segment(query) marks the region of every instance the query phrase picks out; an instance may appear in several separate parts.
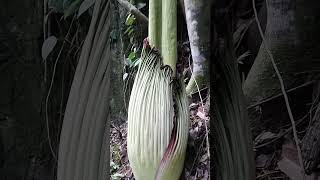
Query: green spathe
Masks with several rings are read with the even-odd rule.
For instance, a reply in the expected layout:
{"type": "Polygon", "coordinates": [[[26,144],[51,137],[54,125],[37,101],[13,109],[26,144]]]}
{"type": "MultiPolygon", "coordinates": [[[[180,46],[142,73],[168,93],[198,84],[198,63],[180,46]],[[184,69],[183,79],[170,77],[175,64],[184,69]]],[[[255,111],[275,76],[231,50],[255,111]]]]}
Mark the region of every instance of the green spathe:
{"type": "Polygon", "coordinates": [[[134,175],[137,180],[151,180],[155,179],[168,180],[175,180],[179,179],[183,167],[186,150],[188,131],[188,112],[185,89],[183,83],[179,82],[182,88],[177,91],[173,88],[172,77],[172,72],[170,68],[161,68],[161,59],[159,54],[147,46],[142,53],[142,61],[135,79],[131,94],[128,111],[128,135],[127,139],[128,147],[128,156],[134,175]],[[167,148],[171,139],[172,133],[177,134],[171,143],[173,146],[168,152],[167,148]],[[174,131],[174,120],[175,116],[177,121],[176,128],[174,131]],[[176,113],[174,109],[174,102],[176,105],[176,113]],[[163,158],[166,151],[167,158],[163,158]]]}

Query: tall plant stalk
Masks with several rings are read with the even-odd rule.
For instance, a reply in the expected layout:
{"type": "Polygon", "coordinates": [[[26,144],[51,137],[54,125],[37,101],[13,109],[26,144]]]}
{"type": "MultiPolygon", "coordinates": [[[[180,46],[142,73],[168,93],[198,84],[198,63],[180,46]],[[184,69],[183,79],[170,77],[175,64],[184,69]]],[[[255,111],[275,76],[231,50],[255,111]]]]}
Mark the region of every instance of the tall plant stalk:
{"type": "Polygon", "coordinates": [[[188,131],[188,112],[185,88],[182,80],[177,80],[176,73],[177,51],[177,39],[176,2],[169,0],[151,0],[149,3],[149,41],[145,41],[141,57],[142,61],[138,70],[131,93],[128,111],[128,135],[127,139],[128,147],[128,156],[134,175],[137,180],[175,180],[179,179],[183,167],[186,150],[188,131]]]}
{"type": "Polygon", "coordinates": [[[165,65],[169,65],[173,71],[173,75],[175,75],[176,71],[177,53],[177,1],[173,0],[163,0],[162,3],[162,18],[161,39],[161,53],[163,57],[163,62],[165,65]]]}
{"type": "Polygon", "coordinates": [[[148,20],[149,18],[148,25],[148,33],[150,45],[153,47],[155,47],[160,50],[161,48],[161,31],[158,30],[161,30],[162,9],[162,5],[160,0],[150,0],[149,3],[149,15],[148,20]]]}

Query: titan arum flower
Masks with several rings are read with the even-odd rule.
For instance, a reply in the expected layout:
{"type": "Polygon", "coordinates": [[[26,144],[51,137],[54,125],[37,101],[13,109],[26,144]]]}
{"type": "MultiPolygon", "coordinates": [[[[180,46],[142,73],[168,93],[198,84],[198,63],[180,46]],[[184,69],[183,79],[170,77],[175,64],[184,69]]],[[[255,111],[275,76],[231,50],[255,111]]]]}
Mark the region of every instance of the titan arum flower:
{"type": "Polygon", "coordinates": [[[149,40],[145,39],[141,59],[141,63],[135,78],[130,98],[128,112],[128,135],[127,139],[128,151],[128,156],[134,175],[137,180],[178,180],[182,171],[186,152],[188,132],[188,112],[185,88],[183,81],[176,77],[177,45],[176,1],[168,0],[149,0],[149,40]]]}

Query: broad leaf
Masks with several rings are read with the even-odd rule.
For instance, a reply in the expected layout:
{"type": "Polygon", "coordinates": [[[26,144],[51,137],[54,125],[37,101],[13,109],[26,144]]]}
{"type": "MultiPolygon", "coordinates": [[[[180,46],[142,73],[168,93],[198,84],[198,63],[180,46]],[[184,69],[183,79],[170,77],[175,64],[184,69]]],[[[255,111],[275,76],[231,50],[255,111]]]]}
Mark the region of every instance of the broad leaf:
{"type": "Polygon", "coordinates": [[[47,38],[44,42],[42,46],[42,56],[43,60],[46,60],[48,56],[54,48],[57,42],[57,38],[55,36],[51,36],[47,38]]]}
{"type": "Polygon", "coordinates": [[[136,56],[134,52],[131,52],[128,57],[129,60],[132,61],[134,60],[136,56]]]}

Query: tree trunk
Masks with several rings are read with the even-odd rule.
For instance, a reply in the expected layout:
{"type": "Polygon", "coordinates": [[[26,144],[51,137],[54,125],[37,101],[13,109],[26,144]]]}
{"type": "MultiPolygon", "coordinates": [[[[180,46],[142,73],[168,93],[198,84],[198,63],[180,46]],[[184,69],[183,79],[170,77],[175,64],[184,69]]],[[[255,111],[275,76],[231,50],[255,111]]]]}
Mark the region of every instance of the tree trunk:
{"type": "Polygon", "coordinates": [[[50,180],[54,178],[54,169],[46,136],[45,125],[41,111],[42,96],[45,91],[42,80],[42,60],[40,54],[42,41],[43,1],[35,0],[11,0],[9,1],[0,1],[0,17],[1,21],[0,28],[0,112],[1,119],[0,132],[2,151],[0,148],[0,179],[20,180],[21,179],[31,180],[32,179],[37,180],[46,179],[50,180]]]}
{"type": "Polygon", "coordinates": [[[205,72],[208,72],[208,65],[206,64],[209,58],[210,31],[210,19],[211,7],[212,1],[202,0],[184,0],[184,8],[186,16],[186,20],[191,51],[193,64],[192,71],[193,72],[190,80],[186,88],[187,94],[193,93],[197,91],[197,85],[200,89],[206,83],[206,79],[205,72]]]}
{"type": "MultiPolygon", "coordinates": [[[[308,77],[315,74],[319,69],[320,62],[318,60],[320,57],[319,53],[320,48],[318,35],[315,35],[319,32],[320,28],[317,22],[320,20],[316,8],[319,3],[318,1],[309,2],[301,1],[285,0],[280,2],[275,0],[266,0],[267,14],[267,20],[266,29],[264,34],[267,40],[268,47],[272,52],[287,89],[294,87],[308,81],[308,77]]],[[[272,66],[271,62],[267,54],[263,45],[261,45],[259,52],[253,65],[245,81],[243,89],[249,105],[256,103],[275,95],[281,92],[279,81],[272,66]]]]}

